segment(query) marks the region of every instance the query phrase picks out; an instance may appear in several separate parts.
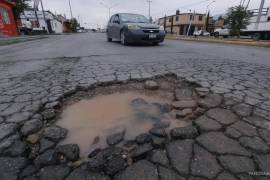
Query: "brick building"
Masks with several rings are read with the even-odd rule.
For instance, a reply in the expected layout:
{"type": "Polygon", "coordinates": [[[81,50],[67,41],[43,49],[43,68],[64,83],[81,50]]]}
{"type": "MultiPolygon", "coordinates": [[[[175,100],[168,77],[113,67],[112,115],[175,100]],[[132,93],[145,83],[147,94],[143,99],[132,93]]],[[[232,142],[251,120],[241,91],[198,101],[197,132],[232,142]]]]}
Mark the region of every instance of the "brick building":
{"type": "Polygon", "coordinates": [[[15,4],[13,1],[7,0],[0,0],[0,35],[9,36],[14,36],[18,35],[16,23],[14,17],[13,10],[13,6],[14,8],[15,4]]]}

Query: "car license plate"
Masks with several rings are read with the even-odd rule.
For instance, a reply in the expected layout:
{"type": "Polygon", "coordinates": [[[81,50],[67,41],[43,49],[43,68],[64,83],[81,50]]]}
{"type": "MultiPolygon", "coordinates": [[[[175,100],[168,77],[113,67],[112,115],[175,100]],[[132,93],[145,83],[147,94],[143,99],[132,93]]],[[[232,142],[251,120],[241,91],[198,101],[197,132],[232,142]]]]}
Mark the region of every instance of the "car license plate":
{"type": "Polygon", "coordinates": [[[155,34],[149,34],[149,39],[153,39],[157,38],[157,35],[155,34]]]}

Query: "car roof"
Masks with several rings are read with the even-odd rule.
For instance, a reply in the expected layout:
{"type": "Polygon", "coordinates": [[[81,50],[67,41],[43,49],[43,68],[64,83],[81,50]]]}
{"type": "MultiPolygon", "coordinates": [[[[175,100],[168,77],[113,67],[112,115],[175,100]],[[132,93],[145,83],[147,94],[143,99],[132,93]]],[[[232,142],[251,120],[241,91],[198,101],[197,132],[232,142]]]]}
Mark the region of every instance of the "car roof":
{"type": "Polygon", "coordinates": [[[136,15],[140,15],[145,16],[141,14],[129,13],[117,13],[112,16],[125,14],[136,15]]]}

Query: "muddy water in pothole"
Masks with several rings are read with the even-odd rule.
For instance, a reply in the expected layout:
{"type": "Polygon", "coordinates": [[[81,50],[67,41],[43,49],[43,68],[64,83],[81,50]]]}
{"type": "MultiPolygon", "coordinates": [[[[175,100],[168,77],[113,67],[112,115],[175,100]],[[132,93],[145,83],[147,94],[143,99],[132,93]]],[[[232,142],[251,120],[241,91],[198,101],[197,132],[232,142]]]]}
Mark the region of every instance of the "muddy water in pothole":
{"type": "Polygon", "coordinates": [[[170,103],[158,97],[153,96],[149,96],[135,92],[129,92],[127,93],[116,93],[109,95],[100,95],[88,100],[82,100],[70,106],[63,110],[61,117],[57,124],[58,125],[69,130],[68,137],[64,140],[63,144],[70,143],[74,143],[80,145],[81,155],[85,157],[88,153],[97,148],[102,148],[106,147],[106,137],[117,132],[122,129],[126,129],[125,140],[133,140],[137,135],[148,132],[152,128],[155,123],[170,121],[171,127],[180,127],[187,126],[188,122],[171,119],[166,108],[166,104],[170,103]]]}

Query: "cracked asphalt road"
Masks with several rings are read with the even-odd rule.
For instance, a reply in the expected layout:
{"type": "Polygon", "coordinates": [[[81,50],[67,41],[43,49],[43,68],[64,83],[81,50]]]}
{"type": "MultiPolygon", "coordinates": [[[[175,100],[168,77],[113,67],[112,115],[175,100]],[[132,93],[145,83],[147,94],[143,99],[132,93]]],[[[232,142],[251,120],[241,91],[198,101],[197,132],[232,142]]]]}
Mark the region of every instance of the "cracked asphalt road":
{"type": "MultiPolygon", "coordinates": [[[[196,127],[203,128],[203,131],[192,136],[194,140],[181,140],[170,143],[166,149],[169,153],[170,163],[179,174],[189,178],[211,179],[219,177],[226,179],[248,179],[246,172],[262,171],[267,172],[270,168],[270,131],[270,71],[269,52],[267,48],[262,48],[176,41],[166,41],[162,46],[136,46],[124,47],[117,43],[106,43],[104,34],[78,34],[74,35],[51,36],[47,39],[0,47],[0,167],[0,179],[18,179],[29,178],[34,174],[47,180],[46,175],[55,172],[59,173],[59,179],[76,179],[84,179],[79,175],[94,177],[98,179],[111,179],[100,175],[87,174],[81,169],[76,169],[68,176],[71,170],[65,167],[53,166],[56,162],[51,162],[52,149],[57,141],[65,136],[66,132],[58,128],[53,128],[44,132],[42,140],[34,143],[35,138],[27,136],[39,131],[55,114],[53,108],[58,106],[64,96],[82,88],[87,88],[96,83],[142,79],[172,73],[189,82],[198,84],[206,90],[222,96],[222,105],[217,109],[209,110],[206,114],[206,118],[197,123],[196,127]],[[26,150],[29,144],[25,143],[26,138],[38,146],[30,145],[31,155],[36,149],[38,157],[30,157],[26,150]],[[49,150],[43,153],[39,151],[39,143],[41,147],[46,146],[49,150]],[[212,168],[208,173],[203,169],[210,163],[212,168]],[[32,159],[34,166],[25,159],[32,159]],[[178,151],[178,147],[182,148],[184,152],[178,151]],[[219,142],[223,142],[220,146],[216,146],[219,142]],[[190,163],[191,155],[194,159],[190,163]],[[176,159],[173,154],[178,154],[176,159]],[[190,166],[191,171],[185,166],[190,166]],[[229,112],[223,108],[228,108],[229,112]],[[205,162],[209,162],[206,166],[205,162]]],[[[155,166],[147,161],[143,160],[131,167],[115,178],[123,180],[133,172],[140,172],[144,173],[140,167],[144,167],[155,174],[155,166]]],[[[159,172],[163,175],[172,175],[172,169],[163,169],[159,166],[159,172]]],[[[185,133],[189,133],[188,129],[185,133]]]]}

